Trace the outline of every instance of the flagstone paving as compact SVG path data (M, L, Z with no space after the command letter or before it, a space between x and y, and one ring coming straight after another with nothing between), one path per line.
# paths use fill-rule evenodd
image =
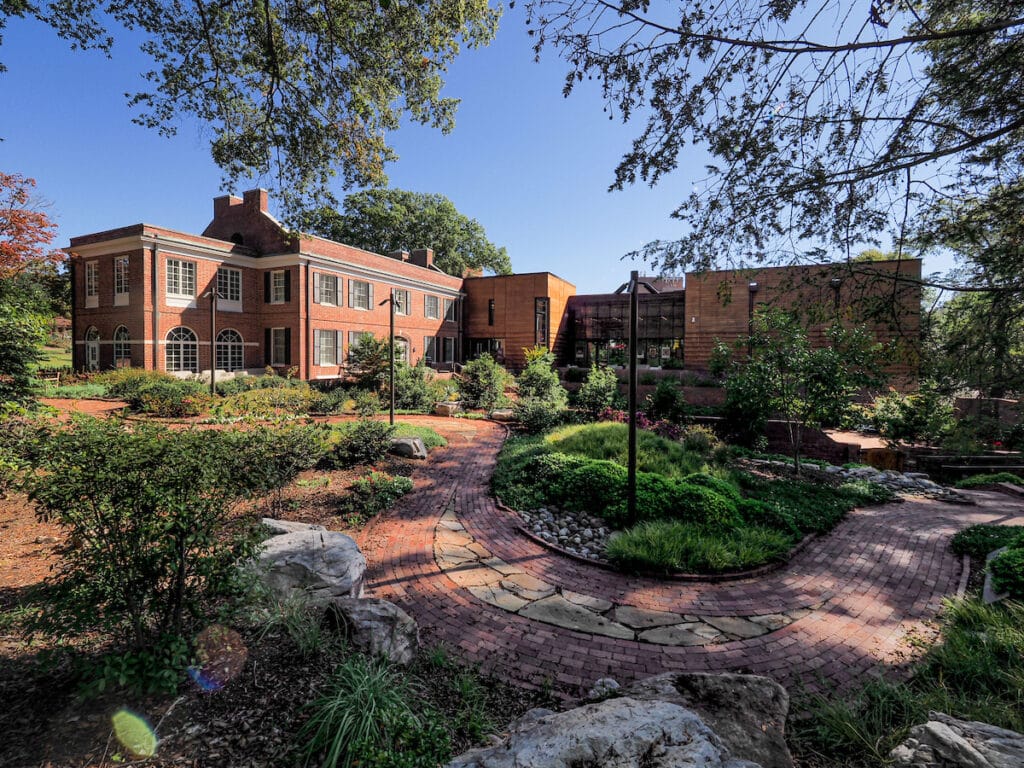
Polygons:
M1024 500L997 493L974 492L976 506L954 505L921 498L853 512L830 534L813 541L782 568L763 577L720 583L664 581L620 574L556 554L520 533L518 515L498 507L489 492L489 481L505 429L491 422L428 418L422 420L449 437L449 448L433 452L430 461L414 474L414 490L377 524L358 538L369 563L367 593L397 602L418 621L425 642L444 642L486 671L527 686L551 686L570 693L586 691L597 678L612 676L621 683L666 671L744 671L771 676L788 686L812 690L847 685L882 668L905 664L918 638L929 636L944 598L957 594L965 576L961 559L948 551L948 540L958 529L980 522L1004 522L1024 516Z

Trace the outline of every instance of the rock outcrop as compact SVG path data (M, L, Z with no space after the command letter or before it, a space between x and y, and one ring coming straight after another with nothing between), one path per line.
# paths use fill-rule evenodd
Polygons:
M385 600L373 598L352 598L342 597L331 599L327 607L327 618L346 638L357 649L371 656L383 656L393 663L407 665L412 659L418 644L418 628L415 621L399 607Z
M339 532L308 528L274 536L268 539L258 557L258 566L263 582L278 599L286 600L299 591L313 604L326 604L332 597L361 597L366 561L353 539Z
M1019 768L1024 765L1024 735L983 723L959 720L944 714L931 712L927 723L913 727L907 739L890 753L890 758L896 768Z

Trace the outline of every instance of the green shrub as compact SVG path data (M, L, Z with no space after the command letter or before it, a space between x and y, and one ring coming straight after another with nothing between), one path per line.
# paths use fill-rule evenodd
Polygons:
M880 434L889 443L906 442L910 443L921 442L932 444L939 442L954 426L952 400L938 392L934 385L924 382L917 393L909 395L892 392L877 399L874 404L874 423Z
M397 500L412 490L413 484L409 478L401 476L392 476L383 472L371 472L370 474L353 482L350 491L350 495L346 498L343 511L357 514L364 518L368 518L391 507Z
M687 484L699 486L707 488L738 503L741 499L741 495L737 487L723 479L704 473L695 473L685 476L681 481Z
M225 431L211 434L211 448L218 451L217 459L224 473L239 494L249 497L275 493L270 504L277 510L281 505L281 491L301 473L318 465L328 452L328 439L331 434L329 427L314 424Z
M684 449L701 455L707 456L723 445L715 433L711 428L701 425L689 425L684 429L682 442Z
M620 535L613 537L606 548L606 557L623 568L651 572L715 573L753 568L784 557L790 546L789 539L781 533L762 528L742 528L730 531L713 531L704 526L688 522L661 520L641 523Z
M382 407L379 395L375 392L360 389L351 393L354 404L355 413L363 419L368 419L381 411Z
M78 419L70 428L56 431L42 449L38 469L27 484L38 513L58 522L69 543L61 548L61 566L48 580L47 599L34 627L59 639L72 638L94 631L127 649L124 670L147 668L140 687L151 687L154 677L144 661L163 658L184 634L187 620L210 621L218 600L243 589L238 563L252 556L259 538L255 521L229 514L231 503L242 495L239 484L222 461L221 444L216 434L191 430L176 432L154 425L137 425L130 431L116 420Z
M553 428L564 420L565 412L564 403L532 397L526 397L518 400L515 404L513 410L520 427L526 434L540 434Z
M560 477L551 477L550 499L570 509L587 511L600 514L619 515L625 506L626 469L614 462L599 460L588 460L563 472Z
M395 383L395 400L397 408L426 412L430 412L435 401L432 383L434 376L432 371L426 367L425 363L422 359L415 367L403 363L396 368Z
M477 407L490 410L503 402L505 389L510 377L506 370L496 362L490 354L484 353L464 366L458 380L459 390L465 403L470 407Z
M198 416L209 404L209 397L203 385L197 381L173 379L169 380L158 379L139 384L129 401L129 407L134 411L160 417L177 417Z
M677 380L673 378L662 378L657 384L655 391L646 397L643 408L644 413L653 420L664 419L674 423L680 423L686 415L686 407L685 398Z
M275 387L271 388L255 388L227 396L215 406L215 411L219 416L232 417L245 416L257 419L275 419L287 416L304 415L311 411L316 400L315 394L307 387Z
M438 717L430 710L421 710L423 721L413 707L414 690L403 671L391 667L384 660L371 661L360 655L352 655L336 668L324 692L308 706L310 717L299 733L300 751L307 765L314 760L326 768L359 765L386 765L424 768L445 762L450 755L450 742L446 733L437 723Z
M618 379L614 371L608 368L600 368L595 365L587 373L586 380L577 392L575 398L576 406L592 418L596 418L601 411L612 406L615 402L618 394Z
M955 488L968 489L983 486L1001 483L1009 483L1017 485L1024 485L1024 478L1012 473L1006 472L997 472L999 473L979 474L970 476L961 480L955 484Z
M151 382L157 381L166 382L178 382L177 378L165 372L131 367L124 367L98 374L91 379L91 383L102 385L105 389L106 396L130 401L136 396L140 388Z
M892 492L881 485L862 481L845 483L838 488L802 481L785 479L767 480L740 472L737 477L746 496L764 502L779 514L792 519L802 535L813 532L822 533L829 531L851 510L857 507L887 502L895 496Z
M588 369L579 367L570 366L565 371L562 378L566 383L581 383L587 380L588 376Z
M552 353L544 348L539 347L527 351L527 365L517 378L518 393L521 399L531 399L545 401L560 409L565 407L568 397L566 391L562 386L557 373L553 368L554 357Z
M334 425L327 453L321 463L328 468L342 468L375 463L386 455L390 447L394 428L385 422L366 419Z
M973 558L983 560L990 553L995 550L1024 540L1024 526L1006 526L979 524L967 528L955 534L950 543L951 550L958 555L968 555Z
M717 530L724 530L739 527L740 520L735 501L727 496L722 495L707 487L678 482L674 490L673 501L674 515L686 522L693 523Z
M348 391L341 387L335 387L327 391L312 390L309 402L309 409L311 413L328 414L342 413L351 399Z
M1018 538L1018 542L992 560L989 565L989 569L992 576L992 586L998 592L1007 592L1011 598L1019 599L1024 598L1024 548Z
M215 386L217 393L223 396L228 396L258 389L283 389L290 388L301 389L308 388L308 383L302 380L281 376L271 373L258 376L241 375L217 382Z

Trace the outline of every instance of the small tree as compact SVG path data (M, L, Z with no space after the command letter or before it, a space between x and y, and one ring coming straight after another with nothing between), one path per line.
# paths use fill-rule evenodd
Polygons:
M880 383L879 364L881 348L863 328L849 330L836 325L827 330L830 346L816 349L811 347L806 331L792 315L773 308L759 310L754 319L754 334L749 338L750 359L743 359L734 354L726 364L726 409L733 424L743 424L751 431L762 431L769 416L776 415L785 423L791 452L799 473L804 427L820 425L838 417L858 390ZM724 357L720 346L715 357Z
M599 413L605 409L613 406L618 395L618 378L613 370L592 365L586 380L577 392L575 399L576 405L591 418L596 418Z
M385 339L379 339L368 333L363 333L350 348L349 361L350 369L356 377L358 386L376 391L383 389L389 372L390 360L390 355L396 352L394 346Z
M415 366L410 366L403 361L396 367L395 388L395 397L396 407L404 409L427 411L431 410L434 400L434 396L432 384L434 376L432 372L426 365L425 361L421 359Z
M41 358L40 348L46 337L45 323L40 316L17 304L0 302L0 402L12 402L23 403L31 399L34 366Z
M488 353L484 353L464 366L459 379L459 389L464 400L470 407L493 408L504 400L505 387L509 380L509 373Z

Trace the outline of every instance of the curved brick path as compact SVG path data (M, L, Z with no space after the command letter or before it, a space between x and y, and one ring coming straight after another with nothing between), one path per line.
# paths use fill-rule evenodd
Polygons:
M505 435L503 428L490 422L440 419L422 419L449 438L449 448L434 452L428 465L414 474L415 489L385 518L359 538L368 562L367 593L397 602L416 619L426 640L444 642L489 673L528 686L552 685L572 695L585 690L599 677L610 676L622 682L671 670L708 671L746 671L771 676L790 687L799 682L813 691L825 683L843 686L881 664L898 664L906 657L908 634L925 632L945 597L955 594L962 577L962 562L946 548L950 535L969 524L1024 518L1024 501L999 494L975 494L979 506L952 505L921 499L854 512L829 535L814 541L782 569L762 578L714 584L666 582L617 574L556 555L516 532L517 515L498 509L488 491L495 458ZM659 645L584 633L535 621L484 602L453 581L434 561L435 528L446 510L451 510L473 538L502 561L559 588L639 608L709 616L739 616L811 609L788 626L755 638L694 647Z

